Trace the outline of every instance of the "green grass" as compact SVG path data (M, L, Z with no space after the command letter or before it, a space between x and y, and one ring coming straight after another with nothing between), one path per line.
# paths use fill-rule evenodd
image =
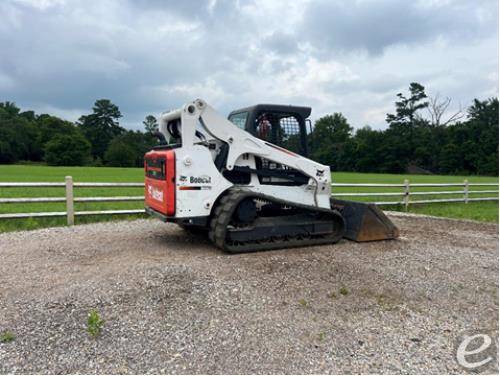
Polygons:
M341 287L339 291L340 294L344 296L348 295L349 294L349 290L345 287Z
M63 182L66 175L72 175L74 182L143 182L143 168L74 167L51 167L39 165L0 165L0 181L11 182ZM498 222L498 202L473 202L466 204L460 203L420 204L410 206L410 212L457 218L473 219L483 221ZM461 183L466 178L471 182L498 182L498 177L482 177L381 174L336 172L332 174L334 182L345 183L402 183L404 179L409 179L411 183L439 183L452 182ZM11 231L65 225L65 218L0 219L0 231ZM64 188L36 188L0 188L0 197L64 197ZM0 213L52 211L65 211L65 203L26 203L22 204L0 204ZM143 195L143 188L75 188L74 197ZM139 209L143 208L143 201L136 202L84 203L75 203L75 210L80 211L88 210ZM115 215L113 216L95 216L75 217L76 224L101 221L136 218L142 215ZM335 187L333 192L401 192L402 188L375 188ZM351 199L367 201L400 200L401 197L355 197ZM412 191L425 190L459 190L461 187L431 188L412 189ZM401 206L391 206L383 209L404 210ZM488 189L496 189L496 187L474 187L473 190ZM421 196L418 198L441 198L442 196ZM445 196L461 198L461 194ZM479 197L478 193L469 197ZM495 196L493 193L486 196Z
M15 336L12 332L8 331L5 331L0 334L0 343L8 343L14 341L15 337Z
M0 181L35 182L33 181L56 182L60 182L64 181L65 176L71 175L75 181L84 182L142 182L144 175L144 170L141 168L125 168L103 167L55 167L39 165L0 165Z
M90 336L94 338L100 335L102 328L104 324L104 320L102 320L97 310L93 309L89 312L87 319L87 331Z

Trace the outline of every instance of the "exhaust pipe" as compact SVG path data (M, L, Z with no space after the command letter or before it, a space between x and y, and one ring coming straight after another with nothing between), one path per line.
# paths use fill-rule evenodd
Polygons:
M167 141L165 135L159 131L156 131L152 132L152 134L154 137L158 138L160 146L161 145L166 145L167 143Z
M350 201L331 198L331 204L332 208L336 209L341 213L344 218L346 226L344 237L351 240L359 242L395 239L399 237L399 230L385 214L376 205L359 202Z

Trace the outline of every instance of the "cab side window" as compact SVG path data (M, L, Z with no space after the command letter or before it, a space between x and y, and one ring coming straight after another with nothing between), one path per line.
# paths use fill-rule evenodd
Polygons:
M242 113L237 113L232 115L229 117L229 121L236 125L238 127L243 130L245 130L247 118L248 118L248 112L240 112Z

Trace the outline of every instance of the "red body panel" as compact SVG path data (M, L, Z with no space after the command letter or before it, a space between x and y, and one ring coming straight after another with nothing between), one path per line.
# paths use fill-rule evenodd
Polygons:
M172 150L154 150L149 152L145 156L145 205L167 216L175 216L175 152Z

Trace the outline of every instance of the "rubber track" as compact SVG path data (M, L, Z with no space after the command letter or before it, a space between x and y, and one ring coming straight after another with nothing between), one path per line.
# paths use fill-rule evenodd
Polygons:
M322 237L306 238L293 238L263 242L263 241L249 243L245 244L233 245L226 243L226 233L234 211L243 199L249 197L260 199L302 209L318 212L324 212L342 218L343 223L343 218L338 211L293 203L284 200L280 200L261 194L237 188L237 189L232 188L220 200L215 209L209 225L209 239L219 248L227 252L234 253L261 251L284 248L336 243L343 237L344 229L337 234Z

